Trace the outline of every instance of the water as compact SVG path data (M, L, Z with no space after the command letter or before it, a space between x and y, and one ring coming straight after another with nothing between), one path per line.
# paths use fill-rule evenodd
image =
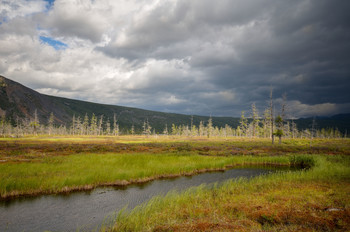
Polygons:
M156 180L142 185L132 185L122 188L98 188L92 191L86 192L78 192L67 195L49 195L37 197L21 198L4 202L0 202L0 231L21 231L25 232L32 231L90 231L98 230L102 223L108 224L111 223L113 216L124 207L132 208L144 202L157 195L164 195L168 192L173 190L180 191L203 184L210 184L216 182L222 182L229 179L241 177L251 177L272 172L272 169L258 168L240 168L228 170L224 172L215 172L205 173L189 177L182 177L171 179Z

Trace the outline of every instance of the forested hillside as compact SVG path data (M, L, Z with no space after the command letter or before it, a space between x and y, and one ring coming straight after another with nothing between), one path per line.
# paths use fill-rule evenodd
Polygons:
M80 134L84 123L85 130L96 122L96 127L105 133L110 133L107 131L113 131L114 127L118 126L118 133L144 133L147 128L153 133L161 134L166 131L169 133L191 133L187 131L211 126L218 129L222 128L231 128L235 130L234 134L251 136L251 134L255 135L266 136L268 128L266 115L256 115L257 122L252 123L254 120L250 109L244 109L248 112L244 118L224 117L211 117L211 122L209 116L186 115L180 114L159 112L120 106L100 104L58 97L41 94L16 82L10 80L0 75L0 107L1 125L8 124L14 126L20 125L30 127L30 125L43 126L51 126L57 128L73 129L78 131L80 126ZM342 114L331 117L304 118L293 120L285 119L286 132L292 134L296 131L312 130L327 131L330 133L337 131L347 135L350 130L350 114ZM210 120L211 125L208 125Z

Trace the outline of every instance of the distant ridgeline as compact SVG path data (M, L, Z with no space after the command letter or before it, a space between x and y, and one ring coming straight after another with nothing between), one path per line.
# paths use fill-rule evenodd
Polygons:
M226 137L230 136L270 138L273 132L282 129L282 136L286 138L306 138L310 137L329 138L338 138L347 136L348 120L349 115L342 120L336 120L339 116L327 118L307 118L295 120L284 120L282 127L277 124L277 119L273 125L274 130L271 129L272 122L270 118L259 118L255 120L251 118L232 118L234 126L227 124L224 126L216 126L212 117L205 121L200 119L206 117L191 116L187 116L189 124L170 124L164 123L162 127L158 123L157 127L153 127L152 123L147 119L144 120L141 127L133 125L127 127L119 122L116 113L111 119L102 115L97 116L93 113L90 117L87 113L83 117L79 115L73 115L70 124L59 124L55 123L55 117L53 113L50 114L46 123L41 123L36 110L32 118L17 118L16 122L14 123L2 116L0 122L0 135L5 136L18 136L46 134L51 135L92 135L96 136L107 135L112 135L116 136L126 134L130 135L135 134L153 135L157 134L166 135L213 137ZM339 128L345 128L345 133L337 128L332 126L336 125L343 126Z
M44 95L0 75L0 136L21 136L34 134L67 135L110 135L133 134L143 134L148 135L155 134L210 137L215 136L237 136L260 137L271 137L272 133L286 137L335 137L348 136L350 118L350 114L337 115L329 118L309 118L293 120L284 119L280 122L278 116L273 115L273 119L267 112L261 115L252 109L247 119L242 112L241 118L196 116L159 112L127 107L101 104Z

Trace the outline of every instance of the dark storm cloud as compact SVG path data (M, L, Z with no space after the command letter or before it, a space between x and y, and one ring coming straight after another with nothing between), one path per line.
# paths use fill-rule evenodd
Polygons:
M222 34L217 34L222 27L240 26L262 17L260 12L264 7L265 4L260 1L251 1L248 3L245 1L228 1L224 0L213 4L212 1L194 0L196 1L161 1L156 8L141 13L141 17L134 17L131 25L121 32L117 33L109 45L100 49L112 56L123 57L129 59L137 59L153 57L158 58L169 58L162 56L165 50L171 50L171 57L176 57L178 52L182 50L182 57L204 45L221 39ZM178 47L187 47L185 51ZM176 50L171 48L177 48Z
M171 112L206 115L239 116L242 110L248 111L254 101L261 112L267 105L270 91L272 87L277 107L283 93L287 93L290 115L296 117L301 116L328 115L350 111L350 15L350 2L341 0L299 0L291 1L269 0L222 0L214 2L209 0L115 1L78 1L55 1L47 11L35 14L44 4L33 5L27 17L26 2L21 0L17 5L23 6L20 11L6 10L6 17L12 20L0 25L3 59L0 63L0 71L15 77L19 80L23 79L23 69L27 74L27 83L33 83L46 93L56 93L71 97L104 103L124 105ZM64 51L54 51L32 38L49 37L68 45ZM35 24L40 26L40 34L35 36ZM11 43L14 33L17 37L18 44ZM9 3L8 9L15 9Z
M219 67L210 67L210 62L206 62L204 68L208 69L214 84L223 88L229 86L243 94L248 101L256 101L263 103L258 99L268 98L268 86L274 86L275 96L281 96L282 92L286 92L290 100L299 100L306 104L337 103L349 103L350 95L347 90L350 85L349 79L349 52L349 25L350 19L345 9L349 9L349 3L338 1L334 2L330 1L311 2L307 3L298 1L292 5L280 4L262 25L258 25L249 32L250 37L236 45L239 61L234 60L229 64ZM264 89L259 97L255 92L258 87ZM260 31L262 26L265 30Z

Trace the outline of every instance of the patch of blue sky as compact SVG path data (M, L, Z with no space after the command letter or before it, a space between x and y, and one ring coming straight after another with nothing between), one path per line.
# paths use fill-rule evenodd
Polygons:
M68 46L68 45L60 41L50 38L50 37L41 36L39 37L41 41L41 42L47 44L51 46L57 50L63 50L67 48Z
M43 0L46 2L50 5L54 5L52 4L56 1L54 0Z
M0 20L0 24L5 23L9 22L8 21L8 18L6 17L2 17Z
M47 2L46 7L48 9L50 9L53 5L55 1L56 0L45 0L43 1Z

